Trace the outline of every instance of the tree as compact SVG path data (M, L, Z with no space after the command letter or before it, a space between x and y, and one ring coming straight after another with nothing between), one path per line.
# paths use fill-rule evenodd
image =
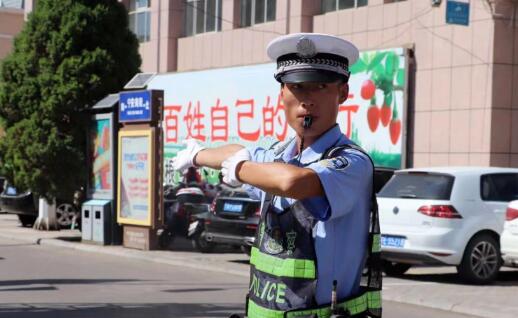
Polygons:
M138 53L138 42L135 36L128 28L128 15L123 5L115 0L39 0L35 9L29 16L23 30L15 40L13 52L3 61L0 70L0 115L6 136L0 140L0 155L2 173L20 189L30 189L50 202L57 198L72 198L73 192L85 184L87 175L86 166L86 132L89 116L85 110L108 93L118 92L129 79L140 70L141 59Z

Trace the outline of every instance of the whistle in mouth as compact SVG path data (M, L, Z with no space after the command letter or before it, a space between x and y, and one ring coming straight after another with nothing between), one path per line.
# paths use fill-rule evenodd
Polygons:
M309 129L312 124L312 116L308 115L306 115L305 117L304 115L303 122L303 128L307 129L308 127Z

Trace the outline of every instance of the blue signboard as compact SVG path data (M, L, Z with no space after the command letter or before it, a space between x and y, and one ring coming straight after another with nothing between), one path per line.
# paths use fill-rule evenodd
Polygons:
M454 1L448 0L446 10L446 22L449 24L456 24L468 26L469 24L469 2L464 2Z
M146 122L151 121L152 117L151 109L152 105L151 91L144 90L146 91L139 91L121 92L119 95L119 122Z

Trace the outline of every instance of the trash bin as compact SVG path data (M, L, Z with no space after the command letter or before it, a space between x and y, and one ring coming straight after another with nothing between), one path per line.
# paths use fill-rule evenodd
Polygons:
M91 241L92 239L92 206L87 202L91 202L89 201L84 203L83 204L81 208L81 226L82 240L85 241Z
M96 200L96 204L92 206L93 215L93 219L92 238L94 242L99 243L106 245L111 244L111 202L107 200Z
M112 239L111 234L112 219L111 210L111 200L97 200L90 200L84 203L82 208L83 212L83 219L88 221L83 222L83 226L89 226L88 230L83 230L83 239L88 240L105 245L111 244ZM90 218L84 219L84 218L88 213Z

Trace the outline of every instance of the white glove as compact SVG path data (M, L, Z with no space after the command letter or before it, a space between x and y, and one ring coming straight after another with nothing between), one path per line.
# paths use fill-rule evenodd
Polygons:
M200 144L197 140L193 139L188 139L181 142L186 145L186 149L179 151L176 156L172 160L172 167L173 169L182 173L189 168L195 166L194 159L198 152L206 148Z
M237 152L233 155L222 162L222 167L221 171L223 176L223 182L231 186L236 187L242 185L242 184L238 179L236 175L236 168L238 164L244 161L251 161L251 156L249 152L245 147Z

